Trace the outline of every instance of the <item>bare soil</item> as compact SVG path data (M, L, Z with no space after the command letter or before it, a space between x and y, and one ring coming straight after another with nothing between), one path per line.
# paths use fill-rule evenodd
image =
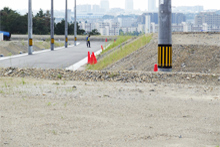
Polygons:
M17 41L0 41L0 54L5 55L3 56L8 56L20 54L20 52L23 53L27 53L28 51L28 45L27 41L21 40ZM33 50L36 51L42 50L45 49L50 49L50 42L48 41L34 41L33 46ZM55 48L56 47L64 46L64 43L62 42L56 42L55 44Z
M173 34L172 39L173 37L173 72L187 72L208 73L220 73L220 42L219 44L220 39L219 34ZM154 36L150 43L145 47L135 52L121 60L110 66L105 69L110 70L116 70L114 71L123 70L134 70L149 71L153 71L154 66L157 62L158 56L157 51L158 53L158 37L155 33Z
M220 86L198 85L166 84L143 84L129 83L127 84L115 82L88 82L54 81L14 78L6 78L0 77L0 125L1 131L0 146L6 147L31 146L37 147L48 146L58 147L77 146L81 147L92 146L131 146L135 147L152 146L181 147L215 147L220 145L220 98L219 94L220 90Z

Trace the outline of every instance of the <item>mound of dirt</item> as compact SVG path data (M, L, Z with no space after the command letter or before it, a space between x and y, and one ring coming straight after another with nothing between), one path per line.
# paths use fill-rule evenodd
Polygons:
M173 72L188 72L211 73L220 73L220 47L218 43L219 41L219 35L217 34L175 34L171 37L173 37ZM153 71L154 65L157 61L158 54L157 53L158 37L155 33L154 36L150 43L146 46L133 53L114 64L106 68L106 70L116 70L114 71L123 70L134 70L149 71Z

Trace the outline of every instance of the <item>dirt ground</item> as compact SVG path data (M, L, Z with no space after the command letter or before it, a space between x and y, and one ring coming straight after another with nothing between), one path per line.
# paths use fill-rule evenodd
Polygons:
M216 86L202 85L152 84L121 83L101 82L86 82L54 81L14 78L6 78L0 77L0 124L1 130L0 146L7 147L29 146L40 147L46 146L61 147L77 146L82 147L90 146L119 147L156 146L177 147L216 147L220 145L220 94L220 87Z
M173 72L187 72L208 73L215 73L220 74L220 40L219 34L172 34L173 46ZM154 34L153 38L149 44L145 47L137 51L117 62L113 64L106 68L108 70L112 70L116 71L121 70L134 70L149 71L153 71L154 66L157 62L158 58L158 35Z
M8 56L20 54L20 52L25 53L29 52L28 51L28 42L23 40L18 40L16 41L0 41L0 55ZM36 51L37 51L45 49L50 49L50 42L48 41L34 41L33 44L33 50ZM64 46L64 43L62 42L56 42L55 44L55 48L56 47Z

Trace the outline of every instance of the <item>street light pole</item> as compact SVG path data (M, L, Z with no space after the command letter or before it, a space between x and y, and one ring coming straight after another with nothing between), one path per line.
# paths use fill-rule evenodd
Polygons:
M74 36L75 40L74 44L76 47L77 35L77 28L76 24L77 26L76 19L76 0L75 1L75 5L74 12L75 10L74 15L74 20L75 18L74 25Z
M162 71L167 72L172 71L172 28L171 30L172 21L171 2L171 0L159 0L159 25L158 50L158 67L159 71Z
M53 0L51 0L51 23L50 27L51 35L51 51L55 50L54 49L54 5Z
M68 19L67 21L68 17L66 16L68 16L67 12L68 14L67 9L67 0L66 0L65 13L65 48L69 47L68 46Z
M32 33L33 32L32 27L33 26L32 19L32 0L29 0L28 7L29 8L28 11L28 55L32 55L33 50L33 46Z

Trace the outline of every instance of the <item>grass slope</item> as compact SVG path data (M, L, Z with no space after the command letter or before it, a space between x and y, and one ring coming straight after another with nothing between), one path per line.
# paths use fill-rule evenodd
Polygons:
M116 47L124 42L125 42L133 37L131 36L119 36L115 42L113 40L111 44L111 45L106 48L101 54L103 54L108 51Z
M101 70L114 63L130 54L135 51L146 45L148 43L149 43L152 38L152 35L144 35L142 36L141 36L135 41L130 44L126 45L125 46L120 48L120 49L115 51L108 56L107 56L98 62L97 64L93 65L89 65L88 64L87 69L92 70Z

